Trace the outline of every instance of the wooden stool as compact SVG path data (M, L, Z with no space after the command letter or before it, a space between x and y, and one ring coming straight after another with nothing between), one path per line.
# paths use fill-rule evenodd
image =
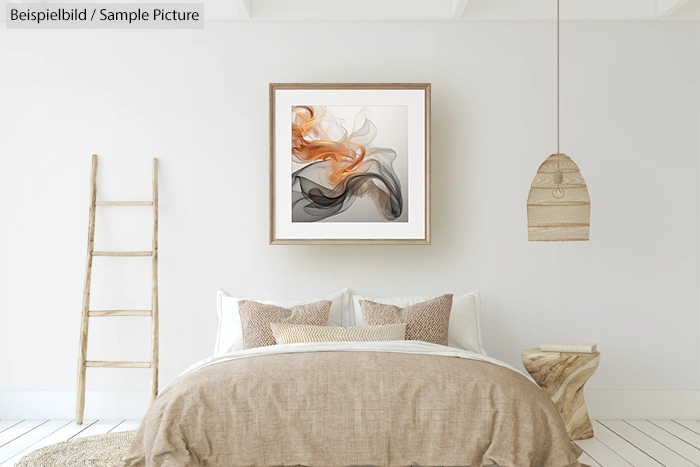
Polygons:
M580 353L546 352L536 349L522 350L522 361L527 371L537 383L550 397L559 411L565 423L568 434L572 440L578 440L592 438L594 434L585 403L583 392L584 385L597 369L600 359L600 353Z

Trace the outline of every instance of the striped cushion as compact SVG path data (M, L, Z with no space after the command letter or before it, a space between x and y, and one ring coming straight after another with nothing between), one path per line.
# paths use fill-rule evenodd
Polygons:
M327 323L330 311L331 301L322 301L295 306L288 309L276 306L248 300L239 300L238 305L242 326L243 348L246 349L274 345L275 340L269 323L283 323L317 325L323 326Z
M271 323L270 326L277 344L320 342L355 342L378 341L405 340L406 328L405 323L387 325L348 327L302 325L283 323Z
M377 325L401 323L407 323L405 339L423 341L447 346L449 321L452 305L452 294L448 294L403 308L392 305L388 305L366 300L359 300L362 309L363 321L369 325Z

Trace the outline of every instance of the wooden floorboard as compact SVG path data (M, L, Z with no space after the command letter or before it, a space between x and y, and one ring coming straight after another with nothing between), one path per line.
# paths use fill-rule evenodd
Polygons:
M0 447L0 465L19 454L30 446L43 439L69 423L69 420L51 420L41 424L23 434L22 436L16 438Z
M593 420L593 426L595 435L592 439L575 441L584 451L579 461L592 467L700 467L700 420ZM0 420L0 467L12 467L24 456L38 449L63 441L112 432L135 430L140 426L140 420L88 420L82 425L76 425L74 421L62 420Z
M0 432L2 432L9 428L10 428L22 422L24 420L0 420Z
M689 429L697 434L700 434L700 421L696 420L674 420L674 422Z
M576 444L583 449L586 454L592 458L603 467L631 467L631 464L598 439L594 437L590 439L576 441Z
M141 421L139 420L125 420L113 429L111 432L119 432L137 430L140 425Z
M616 433L606 427L598 421L593 421L594 437L599 440L630 464L635 467L665 467Z
M96 420L85 420L82 425L77 425L72 421L56 431L31 445L4 463L0 463L1 467L11 467L23 457L34 451L50 445L66 441L96 422Z
M684 457L673 451L654 439L622 420L607 420L601 422L602 424L615 433L661 464L667 467L698 467Z
M682 425L670 420L650 420L651 423L661 428L697 448L700 449L700 434L696 433Z
M35 428L48 421L49 420L25 420L7 429L0 433L0 447L1 447L9 443Z
M591 467L603 467L593 459L584 452L579 458L579 460L581 463L589 465Z
M108 433L109 432L123 422L123 420L100 420L90 425L87 429L86 429L75 435L72 439L76 439L84 437Z
M667 448L691 462L696 466L700 467L700 450L668 432L646 420L628 420L627 423Z

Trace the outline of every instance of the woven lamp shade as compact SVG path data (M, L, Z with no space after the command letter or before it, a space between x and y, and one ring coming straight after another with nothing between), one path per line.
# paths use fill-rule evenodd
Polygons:
M528 241L588 241L590 230L590 199L585 181L577 165L566 154L553 154L545 160L539 168L531 186L527 202L528 236ZM559 186L563 192L563 196L556 198L553 193L557 186L555 182L555 174L558 170L563 173L563 180Z

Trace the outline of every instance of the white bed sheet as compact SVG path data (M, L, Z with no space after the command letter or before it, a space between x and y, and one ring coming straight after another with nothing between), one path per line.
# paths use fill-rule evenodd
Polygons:
M380 341L378 342L337 342L315 343L302 343L267 346L231 352L226 354L211 357L193 364L178 376L178 378L208 366L227 361L245 358L268 355L315 352L337 352L344 351L367 352L388 352L453 357L486 362L512 370L524 376L536 385L530 376L495 358L468 351L421 341Z

